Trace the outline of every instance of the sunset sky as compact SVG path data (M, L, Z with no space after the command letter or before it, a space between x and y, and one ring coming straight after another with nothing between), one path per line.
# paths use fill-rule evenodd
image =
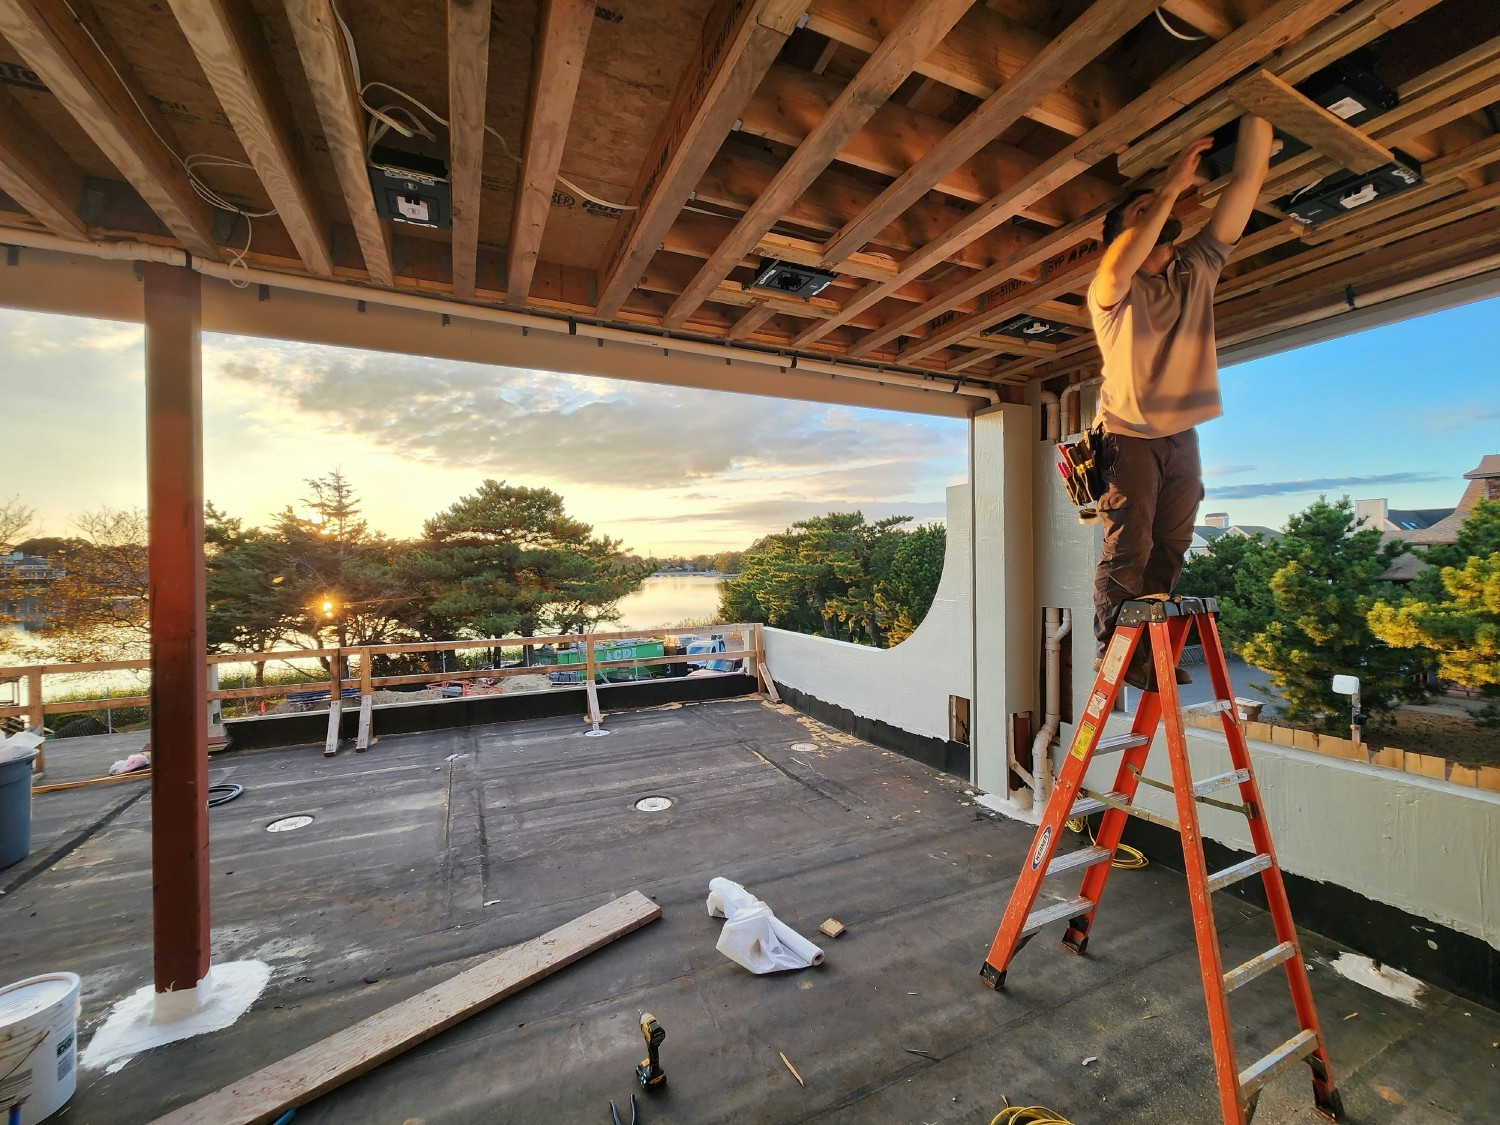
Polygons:
M896 513L940 519L945 489L967 475L966 426L961 421L222 336L205 340L206 492L215 505L253 525L307 494L302 481L338 467L357 485L371 526L396 537L418 534L423 520L490 477L559 490L570 512L642 553L685 554L736 548L807 515L859 508L872 517ZM1277 526L1320 494L1387 497L1393 507L1451 507L1462 489L1461 475L1500 444L1500 299L1227 369L1223 376L1226 415L1201 430L1209 510L1228 510L1234 522ZM0 380L10 452L0 478L0 498L16 496L37 510L40 533L66 535L81 510L144 505L144 396L140 326L0 310Z

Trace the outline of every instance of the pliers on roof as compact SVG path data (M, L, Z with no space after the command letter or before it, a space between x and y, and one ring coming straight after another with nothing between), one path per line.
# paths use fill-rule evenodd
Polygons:
M637 1125L637 1100L636 1095L632 1093L630 1097L630 1120L629 1125ZM613 1099L609 1102L612 1121L612 1125L626 1125L622 1121L617 1110L614 1100Z

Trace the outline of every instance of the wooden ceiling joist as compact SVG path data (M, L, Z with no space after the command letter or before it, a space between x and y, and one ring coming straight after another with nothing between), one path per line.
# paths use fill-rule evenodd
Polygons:
M870 56L827 113L748 210L724 244L670 309L664 323L669 328L681 327L696 308L783 213L836 158L839 151L890 98L915 67L948 32L968 7L970 0L917 0L902 21Z
M365 120L343 32L338 25L331 0L283 0L344 199L370 280L382 286L394 285L389 225L377 214L366 162Z
M4 36L184 247L196 255L215 260L220 255L213 239L211 212L193 190L181 162L161 134L165 127L150 119L153 112L128 67L99 29L74 17L73 11L60 0L0 0L0 35Z
M510 304L524 305L539 254L565 144L593 16L593 0L543 0L532 74L530 114L510 238L507 299Z
M1060 35L1054 38L1016 74L882 193L875 205L840 231L825 247L826 261L833 266L869 241L871 237L950 172L1023 116L1024 112L1113 43L1155 7L1159 0L1097 0Z
M982 100L991 96L1049 46L1050 36L1004 16L982 3L976 3L949 34L916 68L919 73ZM1026 111L1029 118L1069 136L1081 136L1121 108L1139 92L1137 85L1120 73L1100 64L1085 67L1055 90L1048 91ZM890 34L910 5L910 0L809 0L808 28L869 54Z
M804 13L805 0L719 0L710 14L699 49L686 71L652 144L628 203L639 209L622 214L606 250L599 274L599 315L608 319L619 311L639 275L709 167L722 141Z
M306 175L286 99L271 84L275 72L259 25L245 0L170 0L174 15L217 96L272 204L309 272L326 277L334 273L329 233Z
M23 109L8 92L0 90L0 188L48 230L61 237L76 240L87 239L87 229L78 212L82 201L84 182L83 174L55 142L32 122Z
M446 27L448 70L449 174L451 193L451 272L454 296L473 298L476 288L490 50L491 0L449 0ZM511 245L517 244L513 233Z

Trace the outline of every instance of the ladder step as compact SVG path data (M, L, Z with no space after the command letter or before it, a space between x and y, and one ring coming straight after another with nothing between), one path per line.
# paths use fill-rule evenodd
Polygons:
M1263 871L1271 866L1271 857L1266 854L1258 854L1211 875L1207 880L1208 889L1212 893L1252 875Z
M1063 854L1055 855L1049 864L1046 872L1048 876L1075 869L1090 867L1102 862L1111 860L1111 853L1106 849L1097 845L1091 845Z
M1312 1054L1318 1047L1317 1036L1310 1029L1304 1029L1238 1075L1242 1101L1249 1097L1271 1081L1294 1063Z
M1028 915L1019 936L1024 937L1033 934L1049 923L1072 918L1086 913L1093 908L1094 902L1087 898L1079 897L1071 900L1056 902Z
M1195 796L1205 796L1234 784L1238 784L1249 780L1249 769L1239 769L1227 773L1210 777L1194 783L1193 790Z
M1093 797L1082 797L1074 804L1069 814L1069 819L1077 817L1084 817L1100 811L1111 806ZM1108 796L1116 800L1124 800L1123 794L1118 791L1111 791Z
M1225 973L1223 979L1226 992L1231 992L1275 967L1291 959L1296 953L1296 947L1290 942L1284 942Z
M1149 745L1151 740L1150 736L1130 733L1100 739L1095 748L1094 752L1095 756L1125 751Z

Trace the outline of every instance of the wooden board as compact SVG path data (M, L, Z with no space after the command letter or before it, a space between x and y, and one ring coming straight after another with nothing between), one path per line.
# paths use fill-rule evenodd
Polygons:
M660 917L661 908L638 891L634 891L529 941L513 947L445 981L220 1090L158 1119L155 1125L255 1125L276 1120L286 1109L301 1106L617 939Z
M1390 150L1367 136L1266 70L1260 68L1240 80L1229 90L1229 97L1244 109L1263 118L1354 172L1367 173L1392 162L1394 158Z

